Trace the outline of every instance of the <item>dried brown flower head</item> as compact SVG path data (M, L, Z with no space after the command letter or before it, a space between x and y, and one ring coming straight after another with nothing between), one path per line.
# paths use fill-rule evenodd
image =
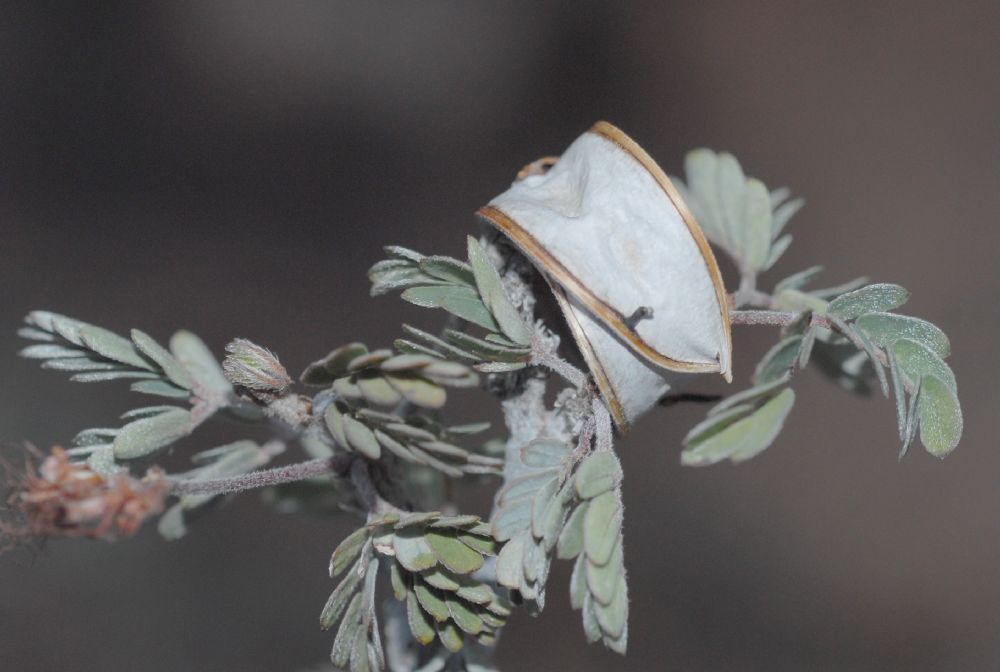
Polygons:
M87 464L71 462L65 450L56 446L37 468L33 460L28 459L24 472L12 479L12 492L8 499L9 509L20 515L21 520L16 523L7 522L0 526L0 531L12 542L55 536L80 537L109 540L134 534L147 518L162 511L164 502L170 490L170 483L158 468L151 469L141 480L125 472L106 476L94 471Z

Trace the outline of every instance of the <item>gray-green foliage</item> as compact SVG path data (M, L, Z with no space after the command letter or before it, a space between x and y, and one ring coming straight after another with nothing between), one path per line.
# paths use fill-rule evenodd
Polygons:
M496 555L498 544L491 536L489 527L476 516L444 516L436 512L391 512L377 517L350 535L335 549L330 562L331 578L346 572L321 612L320 623L325 630L340 622L333 646L332 659L335 665L357 672L383 669L385 664L374 606L375 577L380 560L387 567L393 597L405 605L408 625L414 640L427 646L436 640L449 652L459 652L469 637L484 645L495 645L497 630L504 626L513 606L487 582L475 578L487 558Z
M363 343L351 343L334 350L325 357L309 365L300 377L304 384L328 388L326 396L318 396L314 408L321 409L325 427L338 446L373 461L381 459L384 451L404 462L430 467L450 476L469 474L496 473L503 463L495 458L473 453L455 444L456 439L488 429L488 423L450 426L440 425L429 412L440 409L447 400L446 386L462 388L478 384L478 375L464 364L425 354L397 354L387 349L369 350Z
M792 237L788 234L782 235L788 221L804 205L802 199L788 199L790 193L785 187L771 191L758 179L746 177L737 159L729 153L716 153L708 149L699 149L688 153L685 162L686 182L672 178L708 239L728 253L743 272L757 272L769 269L781 256L791 243Z
M146 333L133 329L129 338L55 313L33 311L19 333L35 343L20 353L81 382L128 379L134 391L166 398L169 403L142 406L122 414L122 427L84 429L67 452L102 473L138 468L218 413L280 429L266 445L243 439L192 455L192 469L168 475L180 494L159 520L160 533L171 540L186 535L189 518L227 490L204 487L281 471L260 469L286 450L286 439L296 440L320 475L270 488L265 498L281 511L337 513L345 509L363 510L367 522L341 542L330 558L330 577L341 577L319 616L322 628L336 628L331 658L338 668L360 672L385 669L393 649L384 649L375 600L379 576L388 577L402 646L425 645L422 670L492 670L488 654L516 603L543 610L552 560L573 561L569 603L581 612L585 637L623 654L627 646L629 602L623 538L622 468L612 449L611 418L590 385L561 370L570 382L544 420L511 404L512 397L545 375L532 365L555 330L529 313L534 303L514 271L499 272L490 251L469 237L467 262L391 246L369 272L372 296L399 290L404 301L449 312L451 325L438 335L405 324L393 351L350 342L309 365L300 380L316 394L299 395L274 353L243 338L231 342L223 368L202 341L188 331L176 332L166 349ZM769 191L759 179L747 178L733 156L698 149L686 157L686 183L676 182L710 241L730 255L741 273L741 285L732 298L749 322L781 325L780 335L754 369L750 387L719 402L686 436L680 462L693 466L749 460L774 442L795 404L794 376L810 364L846 389L864 395L877 388L894 401L903 454L917 435L929 453L943 457L956 447L963 429L955 376L944 359L951 353L948 337L932 323L897 313L910 296L901 286L858 279L828 288L810 288L823 269L815 266L781 279L768 294L759 287L757 274L771 268L792 242L785 225L803 204L785 189ZM530 439L503 441L501 451L473 451L458 444L488 429L488 423L447 425L441 413L452 391L481 385L504 396L506 418L514 436L525 437L525 423L534 423ZM475 515L446 515L425 509L453 510L444 479L469 475L491 489L500 475L488 524Z
M161 404L137 408L122 415L127 424L119 428L84 430L77 435L69 451L71 455L88 457L92 466L102 472L118 468L117 462L147 457L191 433L197 425L226 404L230 388L217 363L200 340L189 332L179 332L172 338L170 351L144 332L133 328L130 340L103 328L47 311L33 311L25 319L26 326L19 331L20 336L36 342L20 351L22 357L41 360L43 368L71 372L70 380L77 382L99 382L122 379L132 380L131 389L139 393L164 397L179 402L190 402L195 408Z
M784 329L781 339L767 352L757 366L752 381L756 387L730 397L710 411L706 419L688 433L681 462L696 467L728 459L737 462L754 456L772 443L780 431L794 402L794 392L787 387L793 374L813 360L820 371L853 392L868 394L874 381L887 397L891 392L896 403L902 457L918 429L926 451L940 458L955 449L961 437L963 423L954 374L943 358L950 354L950 342L941 330L925 320L889 312L904 305L909 294L896 284L869 284L832 296L828 290L806 291L798 278L791 278L774 297L775 307L801 313L801 317Z
M795 393L789 386L792 375L810 363L850 391L867 395L874 383L888 397L891 391L896 405L902 457L918 430L926 451L940 458L953 450L960 440L963 423L954 374L943 359L951 353L949 339L938 327L921 319L892 312L906 304L910 293L898 285L886 283L869 284L863 277L835 287L808 289L823 269L816 265L778 281L770 294L756 293L752 307L795 313L797 317L783 328L778 342L766 353L755 369L750 390L731 396L708 412L708 417L691 430L685 440L681 463L697 467L728 459L737 462L751 458L767 448L779 434L794 403ZM686 160L687 185L678 182L708 238L732 257L750 287L756 287L758 273L771 267L790 242L790 235L781 235L788 220L803 205L800 200L788 201L785 188L769 193L761 181L746 177L734 157L702 149L689 153Z
M445 329L441 338L404 324L404 330L410 338L397 340L395 345L400 352L443 357L473 363L480 370L490 372L518 370L526 366L531 354L531 331L505 292L502 281L481 245L471 236L468 240L469 263L442 256L427 256L395 245L384 248L390 258L379 262L370 269L371 294L375 296L402 289L401 298L420 307L441 308L464 321L484 329L487 333L482 338L454 329Z
M589 642L602 641L613 650L624 653L627 646L628 596L623 552L621 487L622 471L616 456L610 451L593 452L578 464L574 462L572 452L565 442L541 438L521 448L516 473L496 495L493 520L493 536L504 543L497 560L497 582L544 608L546 585L553 555L564 560L575 560L570 592L572 607L582 610L584 631Z

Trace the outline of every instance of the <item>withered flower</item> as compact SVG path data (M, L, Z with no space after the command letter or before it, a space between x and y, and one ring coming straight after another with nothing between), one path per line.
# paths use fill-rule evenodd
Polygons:
M91 469L87 464L72 462L64 449L55 446L38 468L30 458L23 474L14 479L13 490L8 499L8 507L22 518L18 523L5 523L0 530L13 541L59 536L110 540L134 534L148 517L160 513L170 489L170 484L161 470L153 467L141 480L125 472L105 476Z

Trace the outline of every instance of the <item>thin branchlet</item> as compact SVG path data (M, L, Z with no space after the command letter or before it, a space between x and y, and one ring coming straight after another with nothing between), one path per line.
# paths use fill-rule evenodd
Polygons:
M318 458L306 461L229 477L204 480L193 480L174 477L170 478L171 493L177 495L217 495L237 493L253 489L296 482L334 473L342 473L347 469L347 465L352 458L348 456L338 456L327 458Z

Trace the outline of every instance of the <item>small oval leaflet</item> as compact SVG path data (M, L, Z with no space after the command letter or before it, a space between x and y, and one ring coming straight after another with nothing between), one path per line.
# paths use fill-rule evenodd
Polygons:
M477 213L505 234L538 267L549 282L579 346L620 430L625 432L632 421L655 404L684 374L718 372L731 378L731 335L725 289L714 257L703 234L680 195L659 166L628 136L607 122L599 122L574 142L548 172L527 175Z

